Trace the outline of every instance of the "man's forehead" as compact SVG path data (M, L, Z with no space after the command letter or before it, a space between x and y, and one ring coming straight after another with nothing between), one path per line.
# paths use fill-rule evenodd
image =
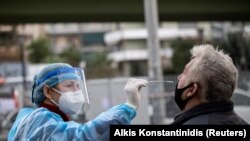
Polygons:
M184 71L188 71L193 64L197 61L197 58L193 57L195 58L191 58L191 59L185 66Z

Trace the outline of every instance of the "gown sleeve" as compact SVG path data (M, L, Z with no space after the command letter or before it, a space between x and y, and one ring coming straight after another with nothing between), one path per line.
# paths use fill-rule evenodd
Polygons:
M40 108L34 111L28 116L25 118L23 118L25 114L22 114L23 110L17 118L16 122L19 122L19 124L15 123L9 133L8 137L8 141L17 140L24 140L31 141L35 140L52 141L66 141L70 140L75 141L81 140L82 141L109 141L109 136L110 128L109 130L110 125L126 125L130 124L131 120L136 116L136 111L130 107L125 104L121 104L111 108L108 110L102 113L94 119L84 124L82 124L72 121L68 122L64 122L60 116L52 112L51 112L44 108Z

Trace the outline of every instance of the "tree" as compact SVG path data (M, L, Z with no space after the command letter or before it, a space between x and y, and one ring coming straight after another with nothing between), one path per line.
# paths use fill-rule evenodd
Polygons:
M67 48L60 54L60 56L64 62L71 64L73 66L78 67L81 60L81 51L77 48L75 46L71 46Z
M172 60L173 66L173 68L172 72L177 73L181 73L185 65L186 64L190 61L190 57L191 57L189 50L194 46L195 43L193 42L195 41L187 40L178 39L176 40L171 43L171 47L173 48L173 52L174 52Z
M47 39L45 38L40 38L36 40L34 40L29 46L28 44L27 48L29 51L29 61L33 63L39 63L46 62L46 59L51 56L53 55L53 53L49 45L49 43Z
M238 31L236 32L232 32L227 34L225 39L218 41L214 41L217 45L227 53L229 54L232 59L234 63L239 69L244 70L249 70L250 68L250 42L249 38L246 38L242 35L244 35L242 31Z
M115 70L110 67L110 63L107 59L107 57L105 53L91 53L93 54L88 54L84 55L85 60L87 63L87 65L85 71L87 75L88 78L105 78L114 76L115 72Z

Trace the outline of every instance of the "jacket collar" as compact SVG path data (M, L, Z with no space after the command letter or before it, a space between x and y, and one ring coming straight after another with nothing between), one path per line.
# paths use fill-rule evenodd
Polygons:
M209 113L218 112L233 111L233 105L232 101L221 101L219 102L214 102L204 103L194 107L184 112L182 112L175 116L174 121L174 122L170 124L180 124L186 121L195 116L196 116Z

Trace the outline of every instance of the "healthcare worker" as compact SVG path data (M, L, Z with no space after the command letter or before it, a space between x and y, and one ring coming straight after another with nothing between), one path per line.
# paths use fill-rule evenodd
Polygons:
M113 107L102 113L94 119L83 124L78 123L70 120L68 115L76 114L80 112L84 105L89 103L88 95L86 85L84 71L79 68L74 68L68 64L62 63L55 63L49 65L39 72L34 78L34 83L32 93L32 102L39 108L23 108L19 113L11 129L8 134L8 141L39 141L37 140L44 141L50 140L59 141L72 141L76 140L89 141L109 141L109 125L126 125L130 124L131 120L136 116L136 112L140 102L140 88L147 85L147 81L143 79L138 79L132 78L128 79L127 83L124 89L126 94L126 102L122 104Z

